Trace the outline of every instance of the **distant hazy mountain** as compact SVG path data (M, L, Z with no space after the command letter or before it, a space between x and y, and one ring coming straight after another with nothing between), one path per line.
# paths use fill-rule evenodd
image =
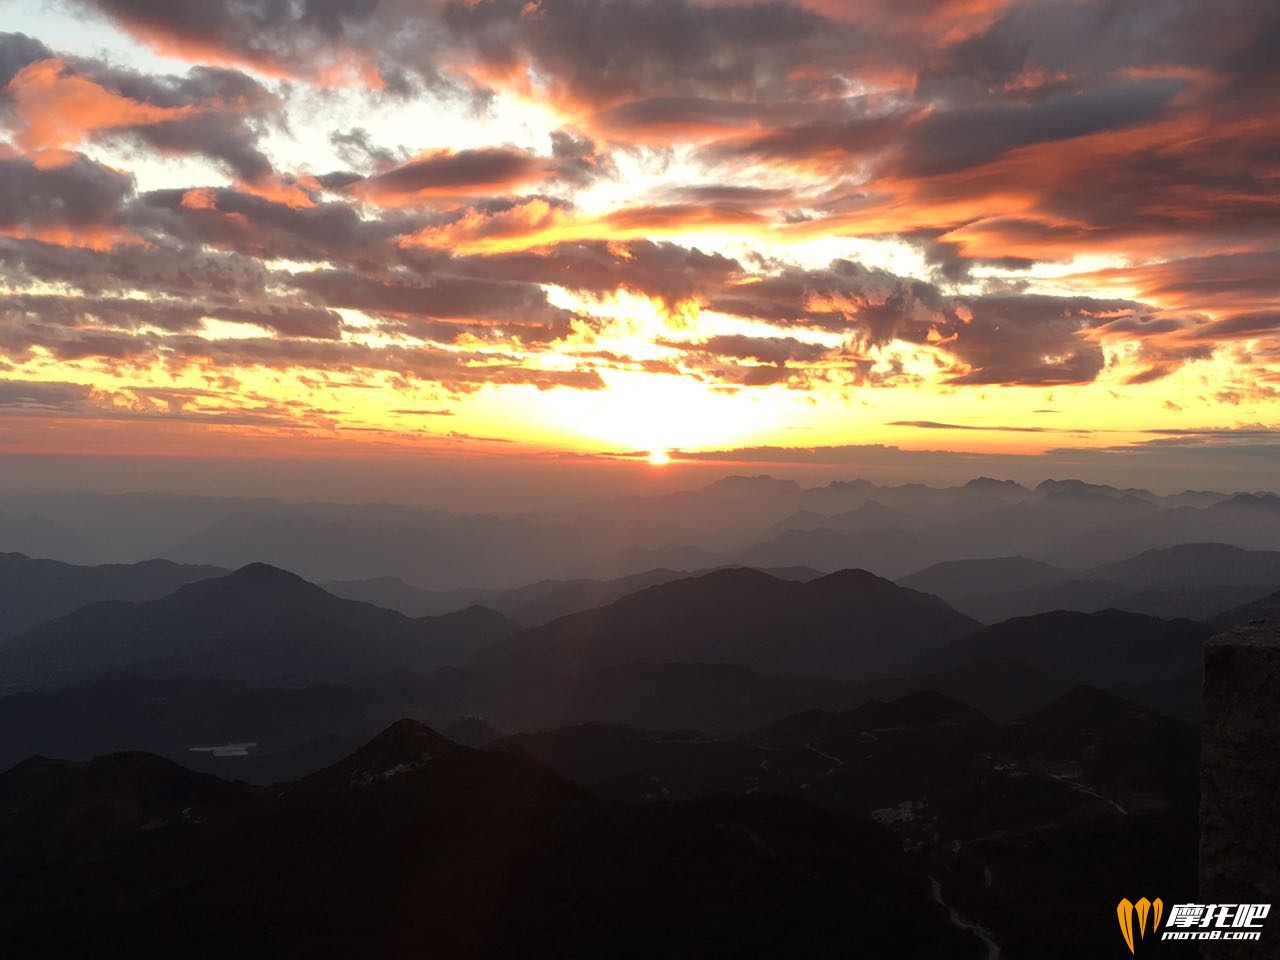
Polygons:
M927 551L917 536L897 528L867 530L851 533L843 533L824 527L814 529L785 531L739 553L739 561L750 566L763 568L793 565L811 566L821 570L865 569L885 577L895 577L919 566Z
M1185 544L1222 543L1249 550L1275 550L1280 548L1280 512L1224 501L1202 508L1179 506L1108 519L1082 517L1078 530L1064 533L1034 552L1054 563L1074 567L1089 567L1120 561L1146 550L1161 549Z
M1280 587L1280 551L1248 550L1222 543L1184 543L1169 548L1148 550L1130 559L1093 568L1089 572L1089 578L1115 582L1137 587L1174 586L1195 588L1218 585Z
M473 588L450 591L432 591L416 588L395 577L386 577L356 581L333 581L323 585L335 595L372 603L413 616L439 615L478 604L497 611L526 627L537 626L566 615L601 606L648 587L706 572L658 568L611 580L581 578L570 580L543 580L516 588L503 590ZM780 579L807 580L822 576L819 571L805 567L768 568L765 572Z
M164 555L183 560L201 559L234 568L260 560L297 572L318 581L355 579L373 572L394 574L408 581L447 589L489 584L496 586L535 580L549 569L560 569L584 554L573 529L563 524L518 517L465 516L417 511L349 507L346 511L302 506L281 510L239 513L223 518L166 550Z
M606 803L538 764L509 752L471 750L409 721L396 724L347 758L301 781L263 791L198 775L153 757L123 754L79 764L36 759L0 775L0 937L14 956L341 958L608 957L635 960L669 957L979 956L975 939L930 900L928 879L914 872L892 833L873 824L833 815L801 800L778 797L720 797L646 809Z
M88 604L107 600L138 601L157 599L188 583L227 574L226 570L217 567L182 565L163 560L152 560L134 564L81 566L9 553L0 555L0 641L49 620L72 612Z
M56 526L27 549L7 540L0 526L0 548L81 563L131 562L159 556L180 560L169 551L176 541L189 537L232 514L257 511L280 511L290 509L281 501L271 499L178 495L159 493L131 493L119 494L54 492L20 494L0 499L0 510ZM195 562L210 562L206 557Z
M961 497L953 489L887 506L880 498L882 491L849 512L822 515L806 509L792 512L776 525L761 529L756 543L738 551L735 558L751 566L802 563L825 569L859 566L891 578L922 574L927 566L940 587L950 578L963 577L963 565L952 569L943 564L1027 558L1072 572L1066 579L1109 582L1112 564L1122 586L1144 571L1141 562L1126 568L1117 563L1140 553L1211 542L1255 550L1280 548L1280 510L1271 509L1266 498L1172 498L1167 502L1144 491L1121 491L1095 485L1059 482L1041 485L1034 494L1010 498L985 495L980 488ZM1006 587L995 580L980 596L1055 584L1050 570L1032 568L1029 561L1016 570L1012 562L985 571L996 578L1001 572L1013 578ZM1192 550L1184 558L1171 557L1164 572L1155 562L1146 566L1148 578L1202 570L1227 571L1229 556ZM965 590L976 589L981 585L970 580Z
M0 673L7 687L64 685L132 673L206 675L268 685L323 681L400 668L428 670L460 660L473 650L508 634L515 626L500 614L478 607L442 617L414 619L367 604L341 599L290 573L262 564L253 564L226 576L192 583L157 601L95 604L38 627L0 645Z
M501 593L486 601L486 605L527 626L539 626L565 616L608 604L641 590L699 574L688 571L661 568L611 580L548 580ZM784 570L763 571L782 580L808 580L821 574L808 568L788 568Z
M1046 611L1065 610L1081 612L1097 612L1108 609L1117 609L1168 619L1201 619L1227 606L1257 597L1258 587L1221 586L1193 587L1160 587L1138 590L1105 581L1072 580L1059 585L1028 589L995 596L969 598L954 602L957 608L984 622L993 623L1014 617L1023 617Z
M963 560L940 563L899 580L902 585L934 593L959 610L987 623L1054 610L1092 612L1113 608L1167 618L1203 619L1229 607L1251 601L1280 584L1280 551L1252 551L1217 543L1189 543L1142 553L1122 561L1080 570L1068 570L1020 557Z
M936 595L951 602L1053 584L1060 584L1075 576L1071 571L1020 556L943 561L900 579L898 583L909 588Z
M84 546L81 539L72 531L38 514L14 515L0 510L0 550L40 557L74 557L79 555Z
M134 560L157 556L234 568L258 560L291 569L319 582L389 576L432 590L505 589L549 578L610 580L656 568L703 569L731 563L768 567L802 565L828 571L856 566L891 578L904 576L941 561L1022 555L1067 568L1082 569L1127 559L1143 551L1199 542L1219 542L1246 549L1280 550L1280 513L1273 495L1191 492L1170 496L1068 480L1046 481L1034 489L983 477L958 486L882 485L861 479L810 487L763 476L725 478L693 490L594 501L546 515L504 515L500 503L489 516L379 504L285 503L281 501L135 494L116 496L55 494L0 498L0 548L81 561ZM424 614L437 608L405 607Z
M1205 624L1186 620L1167 620L1116 610L1107 610L1094 613L1057 611L1004 621L959 639L940 650L922 656L916 663L917 672L931 672L986 658L1013 658L1043 670L1064 675L1098 686L1141 683L1178 676L1200 668L1203 643L1212 632Z
M903 588L863 571L849 570L804 583L782 580L754 570L739 567L649 588L595 610L574 614L515 635L477 654L469 663L476 671L506 676L581 675L629 663L700 662L723 663L771 674L858 679L889 675L920 656L972 631L977 625L936 598Z

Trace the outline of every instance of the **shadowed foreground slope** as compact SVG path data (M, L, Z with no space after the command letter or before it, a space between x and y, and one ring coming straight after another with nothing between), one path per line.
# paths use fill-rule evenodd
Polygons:
M640 807L603 802L532 761L511 754L463 748L420 725L402 720L350 757L303 780L265 791L196 774L147 755L114 755L79 765L33 758L0 777L0 938L14 955L73 957L635 957L979 957L979 941L948 924L943 910L930 901L926 879L910 874L895 838L882 828L789 798L716 796L685 804Z

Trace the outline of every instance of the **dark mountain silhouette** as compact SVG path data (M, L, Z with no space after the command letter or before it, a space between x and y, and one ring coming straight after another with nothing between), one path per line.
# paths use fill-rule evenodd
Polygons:
M1280 583L1280 552L1248 550L1221 543L1187 543L1168 548L1148 550L1126 560L1081 570L1066 570L1023 558L973 559L940 563L899 580L902 585L934 593L959 610L987 623L1054 610L1094 612L1111 608L1166 618L1205 619L1220 611L1258 598Z
M1089 571L1089 578L1114 582L1136 587L1176 586L1197 588L1215 585L1250 586L1266 587L1280 585L1280 551L1248 550L1222 543L1184 543L1169 548L1148 550L1130 559L1094 568Z
M1092 910L1104 887L1139 881L1193 897L1196 871L1197 735L1193 728L1096 690L1076 688L1017 724L995 724L956 700L928 691L843 712L807 711L738 738L716 738L692 732L656 733L599 724L509 738L502 746L533 755L608 797L638 801L694 797L709 790L751 795L769 791L805 797L828 808L870 816L890 826L929 868L949 902L983 926L1008 955L1063 958L1104 955L1114 934L1109 928L1069 920ZM1055 894L1042 909L1026 910L1026 891L1051 882Z
M1142 683L1182 675L1199 668L1203 643L1212 632L1204 624L1186 620L1167 620L1115 610L1092 613L1058 611L1008 620L973 633L940 650L922 656L915 666L918 672L936 671L982 658L1010 658L1020 660L1040 669L1101 686Z
M482 674L532 676L556 674L582 675L629 663L700 662L725 663L776 675L860 679L891 674L914 659L974 630L975 623L933 597L903 588L863 571L845 571L805 583L785 581L751 569L736 568L649 588L598 609L568 616L541 627L523 631L478 653L469 664Z
M900 585L936 595L950 602L1052 584L1060 584L1074 575L1070 571L1021 556L955 560L938 563L898 580Z
M414 619L363 603L341 599L292 574L264 564L253 564L226 576L192 583L161 599L142 603L103 603L90 606L36 628L0 646L0 667L7 687L64 685L131 673L208 675L266 685L326 681L399 668L427 670L459 661L471 651L510 633L514 625L497 613L477 607L441 617Z
M854 686L840 680L768 675L731 664L668 662L619 664L584 676L549 675L528 683L523 677L500 683L485 683L469 702L476 712L492 718L496 726L509 731L544 729L593 722L600 722L663 730L694 728L718 733L743 731L791 712L813 706L843 707L857 702Z
M1131 611L1169 619L1187 619L1202 620L1213 615L1225 608L1254 601L1265 588L1257 586L1245 586L1225 585L1195 587L1188 585L1184 587L1173 586L1150 588L1124 596L1112 606Z
M612 580L640 575L653 569L700 570L713 569L726 563L727 559L722 553L681 542L672 541L654 546L632 546L593 559L585 565L593 572L598 571L606 573L605 579Z
M467 745L482 745L509 733L600 723L654 731L700 730L721 736L756 730L782 717L813 709L842 710L874 700L890 700L918 691L939 691L1004 722L1038 711L1077 683L1071 678L1042 671L1016 660L979 660L942 673L857 683L826 679L771 676L724 664L627 664L582 677L495 680L451 668L424 675L402 672L354 679L346 683L270 688L207 677L123 677L72 688L0 696L0 770L33 753L79 759L120 751L150 751L227 778L266 783L299 777L338 759L397 717L412 716ZM1111 687L1116 694L1171 716L1194 720L1198 714L1200 680L1198 671L1163 680ZM244 755L192 751L225 744L253 744Z
M78 760L121 751L147 751L232 778L258 782L307 773L339 757L393 721L406 716L429 721L434 727L465 743L478 744L500 735L469 714L488 705L489 698L474 696L464 681L452 682L448 671L435 678L406 674L353 678L343 684L317 683L293 687L267 687L207 676L119 677L68 688L21 692L0 698L0 770L34 753ZM216 758L206 753L193 753L191 748L220 746L228 743L255 744L247 757Z
M1214 505L1223 510L1257 513L1263 515L1280 516L1280 495L1273 493L1237 493Z
M300 781L261 792L173 772L159 760L111 756L73 769L71 777L40 762L0 775L0 800L9 817L0 883L0 937L14 956L156 957L405 958L740 956L744 957L925 956L979 957L980 943L950 924L887 830L784 797L720 797L642 808L605 803L539 765L507 751L473 751L408 721L395 724L347 759ZM148 802L119 805L68 849L44 843L61 821L34 802L14 804L12 797L58 796L57 809L90 810L122 798L145 797ZM173 782L151 790L157 764Z
M502 592L485 600L485 604L524 625L538 626L567 615L603 606L646 588L709 572L705 569L692 571L658 568L611 580L582 579L562 581L545 581ZM819 571L806 567L766 568L762 571L779 579L804 581L822 576Z
M647 587L711 571L658 568L610 580L583 578L568 580L545 580L510 589L473 588L448 591L425 590L414 587L394 576L352 581L333 581L324 585L327 590L339 596L371 603L412 616L433 616L457 611L471 605L481 605L499 612L526 627L537 626L566 615L604 605ZM822 576L820 571L806 567L769 568L763 571L781 579L808 580Z
M1200 723L1202 708L1203 669L1198 665L1193 669L1175 676L1136 683L1123 683L1110 686L1106 691L1120 698L1140 705L1156 713L1195 725Z
M1129 488L1121 489L1105 484L1094 484L1075 479L1047 479L1035 486L1035 492L1044 496L1056 495L1080 497L1094 497L1113 500L1132 498L1151 501L1156 499L1155 495L1144 489Z
M802 746L816 742L860 737L869 732L879 730L897 730L944 725L986 725L987 719L979 710L935 690L920 690L892 700L874 700L849 710L834 712L816 710L794 715L753 732L749 737L752 742L774 746Z
M525 751L606 796L628 800L691 798L713 790L748 794L760 791L783 792L812 799L832 809L866 815L930 793L934 786L961 777L974 761L997 744L1005 729L968 706L935 691L919 691L892 701L875 701L844 711L810 710L794 714L738 737L713 737L695 731L640 731L618 725L592 724L539 733L516 735L499 742L498 746Z
M953 598L948 601L954 608L984 623L992 624L1016 617L1025 617L1045 612L1060 610L1090 613L1114 609L1168 619L1204 619L1228 607L1255 599L1261 588L1248 586L1156 587L1137 590L1113 582L1086 580L1069 580L1063 583L996 594Z
M1049 813L1084 802L1120 813L1108 799L1194 808L1197 735L1191 726L1103 691L1078 685L1016 723L995 723L971 706L932 689L839 711L810 710L794 714L738 737L715 737L693 731L657 732L607 724L591 724L505 738L500 746L525 750L577 780L620 797L693 796L706 790L795 792L832 807L867 814L914 799L956 810L951 835L980 836L986 823L999 830L998 816L978 811L973 802L1001 781L1032 775L1043 781L1025 798L1029 809L1004 811L1005 828L1045 812L1034 805L1050 802Z
M1004 721L1020 718L1046 705L1074 684L1072 679L1037 669L1024 662L1011 659L992 658L974 660L948 670L917 676L879 680L854 685L849 705L872 700L888 700L918 691L935 691L971 706L992 719Z
M1240 624L1255 620L1280 620L1280 591L1276 591L1256 600L1233 607L1210 616L1206 622L1214 633L1222 632Z
M951 669L900 680L884 680L856 686L853 701L891 698L911 691L936 690L973 707L994 720L1005 721L1021 719L1041 709L1078 684L1078 680L1066 673L1039 669L1019 660L994 658L970 661ZM1193 720L1198 717L1200 693L1200 670L1198 664L1194 669L1177 675L1136 682L1107 683L1101 689L1157 713L1181 720Z
M332 580L321 584L328 592L346 599L356 600L399 612L411 617L436 616L460 610L472 605L483 604L486 599L498 594L498 590L479 588L463 588L455 590L428 590L416 587L395 576L385 576L373 578L348 580Z
M1141 777L1147 773L1163 776L1175 765L1184 775L1194 769L1185 763L1170 765L1170 756L1184 756L1194 752L1195 733L1188 725L1145 708L1126 699L1090 686L1077 686L1026 718L1014 728L1013 743L1049 758L1067 756L1078 758L1086 768L1094 768L1098 776L1111 780ZM1192 777L1182 781L1183 789L1195 793ZM1161 749L1151 751L1153 744L1164 744Z
M970 480L962 485L963 489L979 491L986 493L996 493L1016 498L1021 498L1030 492L1026 487L1012 480L1003 480L987 477L978 477Z
M139 563L80 566L52 560L30 558L21 553L0 554L0 640L16 635L41 623L72 612L88 604L107 600L138 601L157 599L188 583L227 574L226 570L217 567L182 565L163 560L151 560Z
M206 808L239 805L254 797L252 789L187 769L174 762L146 753L117 753L85 762L72 762L33 756L0 775L0 802L6 814L0 818L0 847L7 865L27 859L75 858L106 835L136 830L184 811L188 820L200 816Z
M657 568L611 580L597 580L587 579L543 581L500 593L489 600L493 607L517 622L527 626L537 626L566 615L605 605L637 591L690 576L686 571L663 568Z

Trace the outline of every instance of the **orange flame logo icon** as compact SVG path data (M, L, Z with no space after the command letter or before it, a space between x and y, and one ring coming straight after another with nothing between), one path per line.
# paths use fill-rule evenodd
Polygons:
M1135 903L1123 898L1117 906L1117 914L1122 935L1131 953L1135 953L1134 926L1134 916L1137 916L1138 935L1140 939L1145 937L1145 931L1148 915L1154 911L1152 926L1153 933L1158 928L1163 912L1163 901L1157 897L1153 902L1144 897Z

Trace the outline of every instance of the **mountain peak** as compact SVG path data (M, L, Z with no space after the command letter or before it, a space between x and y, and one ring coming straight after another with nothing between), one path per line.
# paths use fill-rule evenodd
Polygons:
M846 568L820 577L809 582L811 586L830 587L860 588L885 586L896 587L892 582L862 568Z
M1280 496L1272 493L1238 493L1221 502L1218 506L1229 509L1267 509L1271 510L1280 509Z
M856 717L860 723L895 724L906 726L926 726L955 723L986 722L987 717L974 707L937 690L927 689L912 692L890 701L872 701L848 712L847 717Z
M291 572L263 562L255 562L242 567L228 574L194 582L179 589L171 597L204 602L229 596L260 599L264 602L276 603L286 598L294 600L330 595L320 587Z
M1073 729L1083 726L1099 729L1123 728L1126 724L1149 723L1158 715L1136 703L1090 685L1080 685L1069 690L1040 710L1027 717L1024 722L1029 726L1044 728L1063 727Z
M467 750L420 722L407 718L395 722L376 736L335 768L340 771L341 780L351 787L364 787L418 770L435 760Z
M227 582L270 584L308 583L303 578L291 572L264 562L254 562L241 567L222 579Z
M765 474L755 476L733 475L724 477L705 486L704 491L749 496L799 491L799 486L795 481L781 479Z
M406 718L392 724L347 757L292 784L289 790L311 796L340 791L367 788L428 769L437 762L466 753L476 752L458 744L418 721Z
M971 479L964 484L962 488L974 489L1026 490L1022 485L1012 480L1001 480L984 476L979 476Z

